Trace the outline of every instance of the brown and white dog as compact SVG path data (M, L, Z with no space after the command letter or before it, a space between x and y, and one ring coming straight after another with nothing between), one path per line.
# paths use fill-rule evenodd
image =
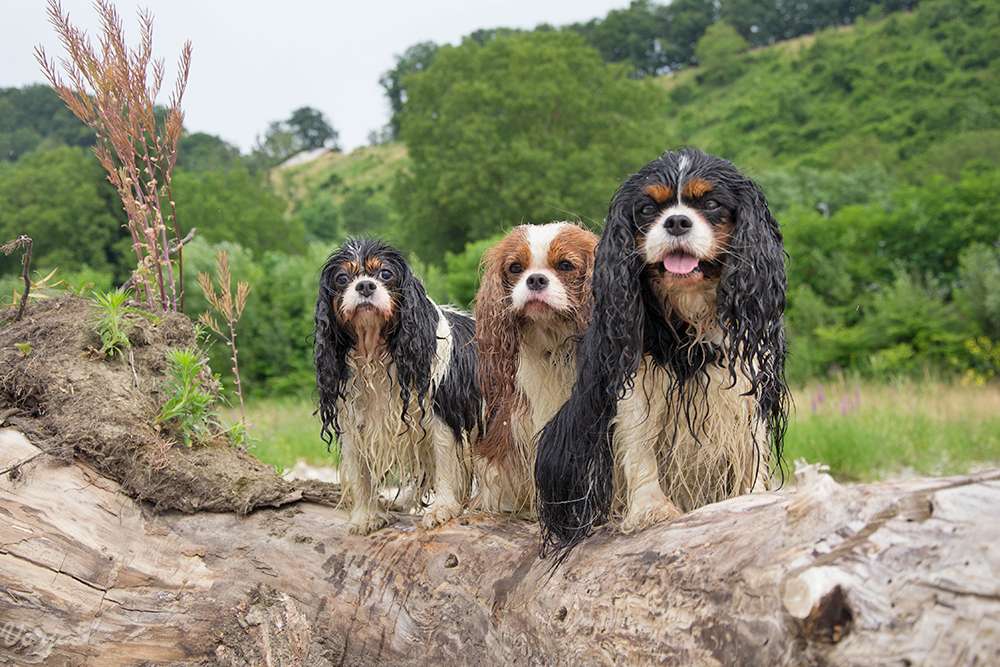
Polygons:
M372 237L349 238L328 260L322 273L315 319L314 365L316 369L323 439L330 445L335 432L340 444L342 485L349 508L349 533L365 535L391 522L391 513L378 491L388 474L397 475L400 487L408 489L413 500L408 508L434 494L421 523L428 529L456 517L463 509L471 487L470 443L481 430L482 401L476 376L476 352L472 317L434 304L400 251Z
M530 517L534 514L535 488L533 482L534 438L569 396L576 373L575 342L567 339L584 331L590 312L590 281L598 236L568 221L540 225L520 225L483 257L484 273L475 308L480 381L487 410L487 432L474 448L479 490L472 504L474 509Z
M536 477L544 542L564 554L596 526L614 516L624 530L636 529L716 501L769 486L773 465L780 460L789 402L784 376L786 345L783 326L786 280L782 235L758 186L725 160L694 150L683 150L652 161L622 185L614 198L596 255L593 282L593 318L578 347L579 373L571 396L543 430L537 446Z

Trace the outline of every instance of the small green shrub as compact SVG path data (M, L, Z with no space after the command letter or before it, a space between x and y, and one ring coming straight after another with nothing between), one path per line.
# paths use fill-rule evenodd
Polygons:
M119 289L112 292L99 292L95 294L95 304L98 310L92 321L92 329L101 339L102 346L99 353L113 356L117 353L123 353L125 349L131 347L128 337L129 330L134 326L135 320L129 315L136 315L145 317L155 322L161 320L153 314L127 306L129 295L127 291Z
M214 406L215 400L212 394L206 390L199 376L202 372L209 373L207 358L202 351L194 347L167 350L166 357L168 362L166 392L168 397L155 421L158 425L175 419L177 429L189 447L193 441L201 441L214 434L215 429L221 430Z

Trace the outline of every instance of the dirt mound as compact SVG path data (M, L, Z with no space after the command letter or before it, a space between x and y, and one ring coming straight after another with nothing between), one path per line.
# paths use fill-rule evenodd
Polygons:
M156 427L155 417L166 398L162 393L166 377L166 350L196 345L195 325L186 316L156 311L157 320L136 316L128 336L132 347L125 355L105 356L97 352L102 343L89 326L96 310L89 299L69 296L30 305L23 320L0 325L0 425L14 425L46 453L68 461L77 456L120 484L126 492L159 508L194 512L199 510L248 512L258 506L276 506L304 497L334 501L336 494L329 486L316 483L297 485L282 479L273 468L230 446L222 439L193 447L182 445L170 430ZM217 383L206 373L202 380L211 391L217 392ZM13 308L0 315L13 316Z

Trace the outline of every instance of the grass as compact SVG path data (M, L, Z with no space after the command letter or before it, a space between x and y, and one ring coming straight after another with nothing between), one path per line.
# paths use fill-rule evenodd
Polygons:
M320 420L313 413L314 408L311 401L303 399L289 398L283 399L250 400L246 401L247 432L251 440L251 453L263 462L275 466L279 471L292 468L299 459L313 466L337 466L339 462L339 453L335 447L328 453L326 445L320 438ZM238 409L234 409L234 419L239 419Z
M940 381L876 383L839 378L812 383L794 392L795 409L790 420L785 450L788 463L800 458L829 465L834 476L842 482L869 482L909 475L932 476L959 474L987 466L1000 466L1000 384L974 387ZM246 403L250 437L258 439L252 452L261 460L280 468L290 468L300 459L314 466L336 466L339 461L336 450L329 454L319 436L319 423L310 401L301 399L254 400Z
M290 211L297 205L306 204L324 193L338 206L342 205L352 191L371 189L371 197L386 205L390 205L388 190L397 173L408 166L409 162L405 146L400 141L379 146L360 147L349 153L329 153L306 164L272 170L270 177L276 191L288 201Z
M1000 465L1000 384L975 387L937 381L919 382L902 381L880 384L838 378L828 382L814 382L794 393L795 411L791 419L786 440L786 460L790 462L800 458L829 465L834 476L843 481L867 482L910 475L935 476L965 473L981 467Z

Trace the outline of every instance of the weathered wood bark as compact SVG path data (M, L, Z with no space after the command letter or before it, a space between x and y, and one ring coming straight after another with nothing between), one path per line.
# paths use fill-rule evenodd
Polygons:
M842 488L814 470L802 475L797 492L757 494L714 505L636 535L596 534L554 572L537 555L537 531L533 526L468 517L427 532L407 518L367 539L348 536L344 511L306 501L241 517L231 514L151 514L87 467L61 465L40 456L0 481L0 662L109 666L149 663L248 665L565 665L642 664L713 665L1000 665L1000 470L959 477ZM17 433L0 435L0 470L39 452Z

